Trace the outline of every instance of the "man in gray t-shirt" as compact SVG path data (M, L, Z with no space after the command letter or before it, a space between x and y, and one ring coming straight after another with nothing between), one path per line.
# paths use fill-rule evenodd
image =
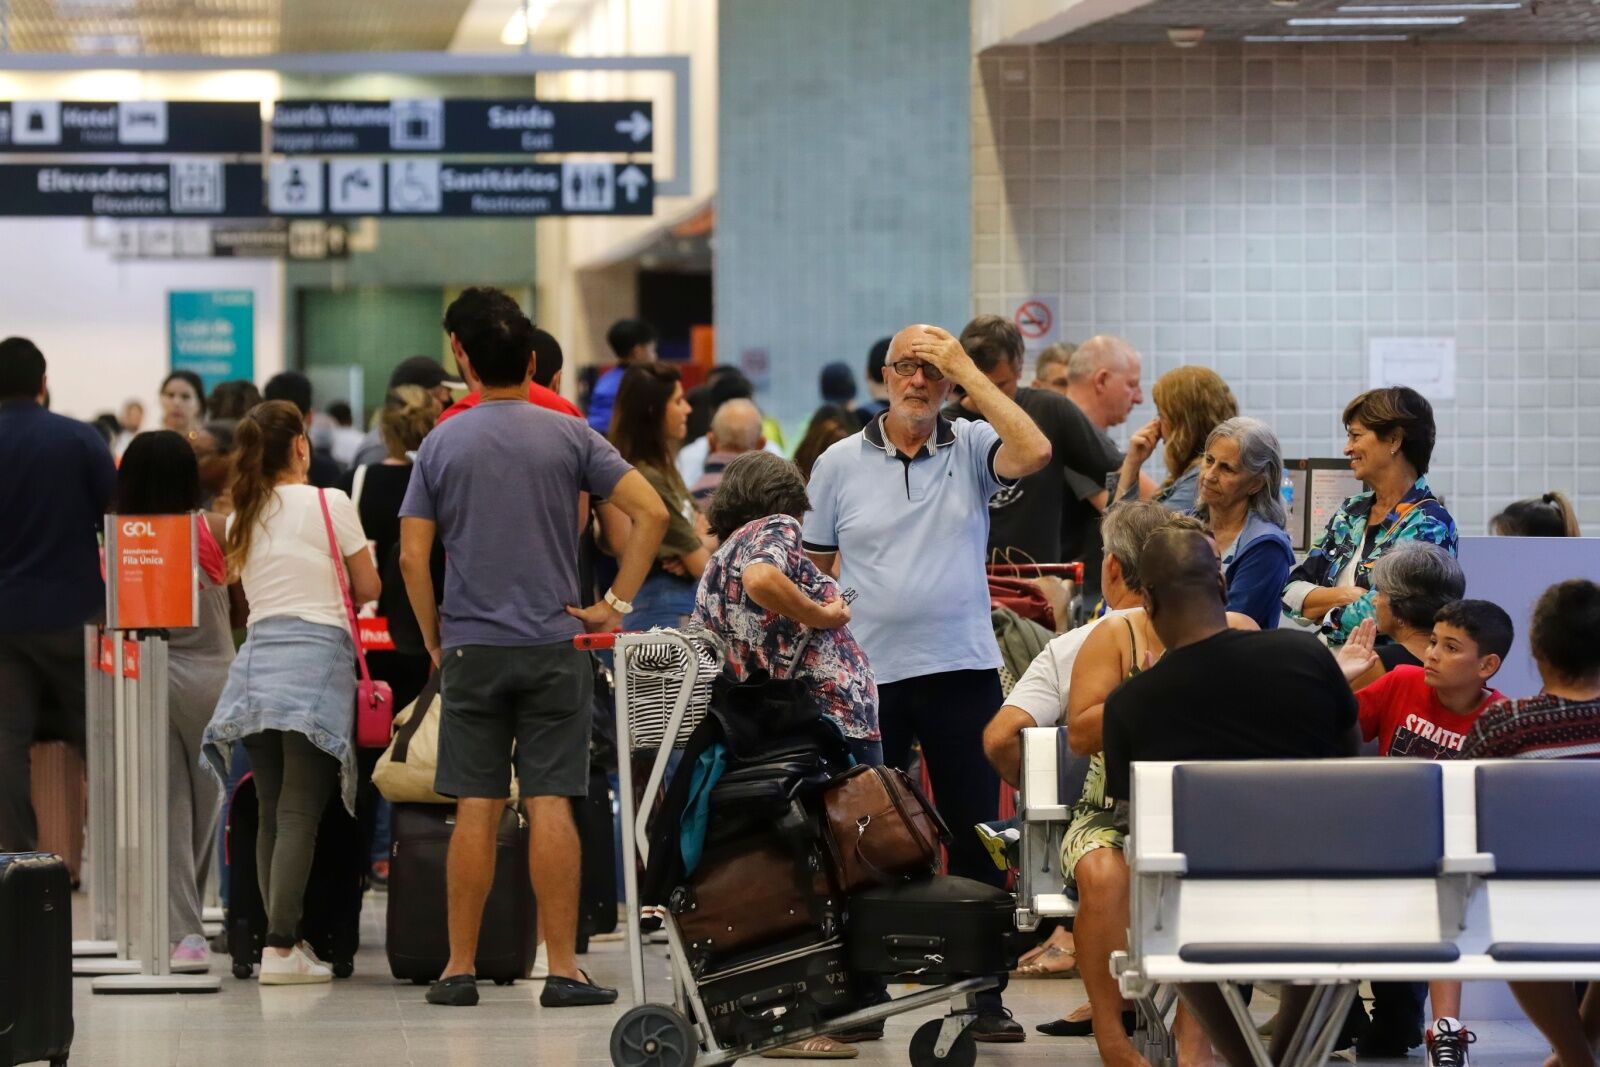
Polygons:
M495 289L467 289L449 308L444 321L459 366L483 382L480 404L430 432L419 450L401 511L401 566L423 639L441 674L442 709L435 790L458 799L448 865L450 961L427 995L430 1003L463 1006L477 1003L474 966L483 911L493 879L497 830L509 787L514 744L517 784L531 824L530 871L548 951L549 973L540 1001L547 1008L614 1003L617 991L593 985L578 969L575 954L581 849L568 798L587 794L591 680L589 657L571 644L579 633L617 630L654 559L668 516L659 496L611 445L580 420L529 404L533 326L511 299ZM607 498L633 521L616 580L601 602L581 609L578 570L579 495ZM436 537L444 542L446 569L444 605L436 611L430 557Z

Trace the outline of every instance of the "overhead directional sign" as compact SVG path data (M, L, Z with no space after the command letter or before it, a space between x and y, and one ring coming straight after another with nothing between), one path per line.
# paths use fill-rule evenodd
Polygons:
M119 260L233 258L341 259L350 257L350 226L344 222L315 219L291 219L265 217L246 220L168 219L115 221L112 233L112 256Z
M321 161L290 159L273 161L269 170L268 204L272 214L309 216L374 215L397 217L527 217L569 215L648 215L653 211L654 183L650 165L597 161L509 164L462 163L430 159Z
M97 216L129 218L255 216L263 213L261 167L253 164L231 164L199 159L155 164L0 164L0 216Z
M272 125L272 151L281 154L325 155L342 154L496 154L594 152L642 153L651 151L653 140L652 103L645 101L539 101L531 99L456 99L422 98L386 100L288 100L276 102Z
M16 101L0 104L0 153L149 153L258 154L263 146L259 105L254 102L175 102L153 101L100 102Z

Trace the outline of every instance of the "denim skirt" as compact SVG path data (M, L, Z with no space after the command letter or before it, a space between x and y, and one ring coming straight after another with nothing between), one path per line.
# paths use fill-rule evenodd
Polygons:
M228 678L202 740L202 761L225 785L232 746L253 735L271 730L299 732L341 763L341 792L346 808L354 812L356 769L353 724L356 688L354 644L348 631L284 615L254 622L229 669Z

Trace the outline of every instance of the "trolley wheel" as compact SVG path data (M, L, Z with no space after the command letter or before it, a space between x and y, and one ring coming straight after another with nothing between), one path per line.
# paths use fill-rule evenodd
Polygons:
M234 978L242 980L246 980L252 977L253 971L253 967L249 964L239 962L235 962L232 966L232 971Z
M354 972L354 965L353 961L340 961L332 964L331 967L334 977L342 979L350 978Z
M646 1004L634 1008L623 1015L614 1026L610 1040L611 1061L614 1067L692 1067L699 1051L698 1040L689 1022L671 1007L655 1004Z
M976 1042L969 1029L964 1029L943 1058L936 1056L935 1048L945 1019L929 1020L916 1030L910 1043L909 1056L912 1067L972 1067L976 1060Z
M408 980L412 986L427 986L431 984L429 980L425 978L412 978Z
M503 987L514 985L515 979L513 978L495 978L493 981L494 985Z

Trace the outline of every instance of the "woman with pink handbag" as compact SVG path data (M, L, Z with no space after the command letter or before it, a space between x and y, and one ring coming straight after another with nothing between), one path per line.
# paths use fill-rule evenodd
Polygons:
M320 818L336 787L352 813L356 783L355 743L358 720L375 729L393 709L382 683L373 683L364 669L358 686L355 666L364 665L351 634L355 625L350 599L375 600L381 586L357 512L346 494L307 485L311 450L300 411L288 402L269 401L250 410L236 432L238 458L225 546L228 574L241 580L250 608L248 635L232 665L227 683L204 736L204 755L223 781L232 745L243 744L251 760L261 810L256 855L261 894L269 917L259 979L264 986L329 982L333 973L297 936Z

